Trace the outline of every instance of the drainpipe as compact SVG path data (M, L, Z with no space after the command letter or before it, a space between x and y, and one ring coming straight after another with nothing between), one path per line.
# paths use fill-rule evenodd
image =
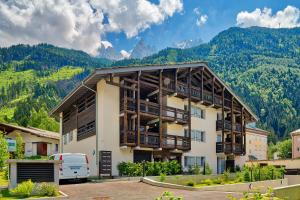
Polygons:
M60 149L58 153L63 153L63 126L62 128L63 120L63 115L62 111L59 115L60 125Z
M98 99L97 90L98 89L94 90L91 88L85 85L83 81L82 80L81 85L91 91L95 94L96 108L96 118L95 120L96 124L95 122L96 136L96 148L95 153L96 157L96 161L97 173L99 177L100 175L99 168L98 164L99 166L99 157L98 153L99 155L98 148ZM97 86L96 87L97 89Z

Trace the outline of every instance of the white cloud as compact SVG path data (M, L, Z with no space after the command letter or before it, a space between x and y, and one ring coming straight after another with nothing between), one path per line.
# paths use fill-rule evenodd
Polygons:
M109 41L101 41L101 48L103 46L105 49L110 48L114 47L113 46Z
M126 0L128 1L113 0L109 1L105 0L91 0L92 6L98 9L107 14L109 23L105 25L105 30L112 32L119 32L123 31L129 39L130 38L136 36L139 32L144 30L148 28L152 25L161 23L169 17L173 16L174 13L182 11L183 7L182 0L160 0L158 5L150 2L146 0Z
M236 19L238 27L239 26L244 27L257 26L273 28L289 28L296 27L300 26L300 21L299 23L300 15L300 11L298 8L291 6L287 6L286 8L277 12L276 14L272 15L272 10L269 8L265 8L262 10L258 8L256 8L253 12L243 11L239 13L238 14Z
M197 26L201 27L202 26L207 22L208 16L206 15L200 15L202 16L198 16L200 17L198 18L196 23L197 25Z
M6 1L0 0L0 46L8 46L21 43L30 44L35 44L43 42L50 43L59 46L83 50L91 54L97 54L98 50L102 46L109 45L106 40L101 42L101 37L108 32L124 32L127 37L133 37L138 35L138 33L148 28L152 25L161 23L169 17L173 16L174 13L182 11L183 7L182 0L160 0L157 5L146 0L128 0L124 1L120 0L70 0L66 1L62 0L14 0ZM108 17L108 23L104 23L104 16Z
M130 53L125 50L121 50L120 53L123 59L124 58L126 59L130 57Z
M200 27L204 25L207 21L208 20L208 16L206 14L202 14L201 16L201 12L199 7L197 7L193 9L193 11L197 16L196 25Z

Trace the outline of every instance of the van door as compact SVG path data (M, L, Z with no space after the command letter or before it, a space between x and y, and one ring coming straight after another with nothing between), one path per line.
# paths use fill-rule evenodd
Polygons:
M78 178L87 178L89 174L88 173L88 165L87 160L85 155L75 155L69 154L71 155L63 155L62 161L63 160L62 166L63 170L63 177L64 179L71 178L69 179Z

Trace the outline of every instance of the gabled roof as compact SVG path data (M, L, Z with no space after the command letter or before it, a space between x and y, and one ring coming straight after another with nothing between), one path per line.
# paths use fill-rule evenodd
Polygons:
M247 133L248 132L256 134L268 136L270 133L271 132L258 128L246 127L246 135Z
M295 130L289 134L291 134L291 136L300 135L300 129L296 129L298 130Z
M60 140L60 136L59 133L45 130L40 129L32 127L28 127L28 128L11 124L7 124L7 123L0 122L0 130L4 132L4 134L7 134L15 130L17 130L34 135L41 137L49 138L54 139Z
M211 74L215 76L218 81L232 94L234 98L238 100L238 102L242 104L245 109L251 114L257 122L258 118L252 111L241 99L241 98L236 95L230 87L225 84L223 80L216 75L208 66L206 62L195 62L193 63L179 63L175 64L157 65L146 65L128 66L105 68L99 68L95 69L93 73L92 73L87 77L72 91L50 112L50 115L58 116L60 112L61 112L65 109L70 106L74 103L76 98L84 94L88 90L86 86L90 87L94 87L99 80L105 77L110 74L125 74L130 72L141 71L150 71L170 69L185 68L190 68L205 67Z

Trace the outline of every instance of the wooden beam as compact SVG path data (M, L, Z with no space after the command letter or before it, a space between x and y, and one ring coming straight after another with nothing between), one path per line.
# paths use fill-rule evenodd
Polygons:
M136 108L137 112L137 121L136 119L137 127L137 145L139 148L140 144L140 77L141 73L140 70L137 74L137 89L136 102L137 110Z
M163 105L163 101L162 97L163 98L162 94L163 78L162 78L163 76L162 71L160 71L159 76L159 94L158 92L159 96L159 128L160 144L160 148L162 148L163 142L163 132L162 121Z
M191 76L192 72L191 74L192 69L190 68L189 67L188 74L188 112L189 118L188 122L189 138L189 150L191 147Z
M225 119L224 104L224 95L225 89L223 86L222 93L222 147L224 153L225 151Z
M231 102L231 151L233 154L233 146L234 148L233 144L235 143L234 139L233 128L233 104L234 98L232 95Z
M201 89L200 87L201 91L201 101L203 101L203 91L204 87L203 89L204 84L203 83L204 79L203 78L204 70L202 67L201 74Z
M213 77L212 82L212 103L214 106L215 102L215 77Z
M127 110L126 112L127 108L127 91L125 88L124 93L124 103L123 101L124 105L124 116L123 121L124 119L123 123L124 127L123 129L124 133L124 142L126 145L127 141L127 135L128 127Z
M147 97L153 96L154 95L160 92L160 89L157 89L147 95Z
M176 70L175 68L175 94L177 92L177 88L178 78L178 69L179 71L178 67Z
M244 113L243 115L244 111L244 107L242 107L241 114L241 124L242 132L241 130L242 134L241 133L242 137L242 141L243 145L242 148L244 149L242 149L244 156L246 153L246 136L244 126L245 126L244 119Z

